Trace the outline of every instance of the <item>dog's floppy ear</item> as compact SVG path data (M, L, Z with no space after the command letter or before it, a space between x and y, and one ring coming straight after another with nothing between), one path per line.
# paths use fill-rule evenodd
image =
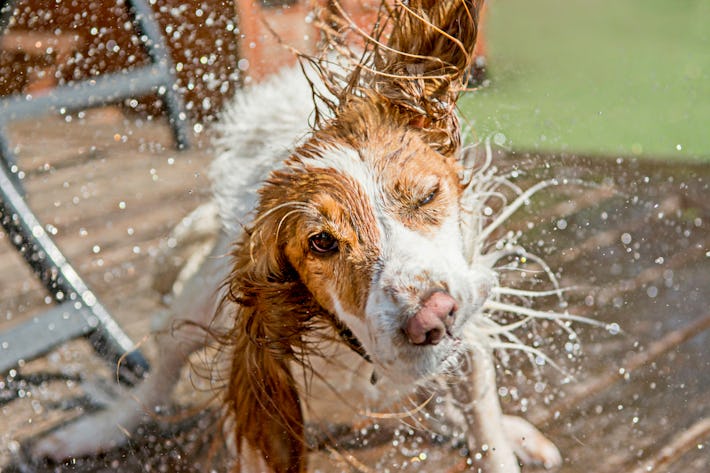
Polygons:
M233 419L235 445L239 451L237 471L241 471L244 464L266 464L272 473L300 473L305 471L305 456L303 418L297 389L288 365L288 353L278 353L286 347L278 347L279 342L270 342L275 346L270 346L268 330L260 318L259 308L247 308L240 311L231 342L234 348L229 380L227 406ZM258 461L253 455L261 456L262 462Z
M231 349L231 364L225 400L240 458L237 471L255 460L249 456L259 455L271 473L301 473L306 469L303 417L297 387L289 366L302 352L302 335L308 324L301 315L311 307L282 252L282 245L288 229L283 227L283 213L276 209L265 209L262 204L252 228L248 229L233 253L234 267L227 281L222 310L227 310L227 306L236 311L234 325L225 340Z

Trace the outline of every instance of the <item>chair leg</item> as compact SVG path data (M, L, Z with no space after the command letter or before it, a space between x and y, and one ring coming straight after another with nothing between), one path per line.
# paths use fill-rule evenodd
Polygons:
M121 361L119 377L124 383L133 384L148 370L148 363L108 312L100 303L44 230L39 221L27 205L4 168L0 165L0 220L10 240L57 302L74 301L72 307L84 316L85 332L98 353L113 363ZM46 346L44 352L49 351L53 346ZM38 356L43 353L37 352L33 356ZM44 329L39 325L36 329Z

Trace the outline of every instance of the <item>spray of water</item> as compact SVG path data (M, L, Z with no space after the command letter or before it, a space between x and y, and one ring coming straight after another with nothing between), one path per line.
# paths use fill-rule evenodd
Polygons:
M578 288L573 287L563 288L556 274L542 258L526 248L520 243L522 232L502 231L504 226L516 212L529 205L536 194L551 187L563 185L592 186L596 184L576 179L549 179L540 181L524 190L513 182L513 176L520 176L520 171L510 175L502 174L493 163L493 152L489 137L472 146L480 150L483 162L471 170L465 178L469 181L463 193L461 227L465 244L464 254L469 265L491 269L499 275L505 271L529 271L527 264L532 264L537 275L537 282L544 283L545 289L537 290L507 287L505 279L499 277L489 299L474 319L473 333L484 343L496 351L499 357L505 362L508 352L519 351L527 355L536 371L541 364L547 364L566 374L564 370L539 348L524 342L518 334L521 329L528 328L537 321L551 321L559 325L567 334L570 340L579 340L572 324L579 323L610 329L607 325L592 319L570 313L567 309L565 294ZM538 310L532 307L534 299L556 296L559 301L557 311ZM509 264L511 257L517 259L514 265Z

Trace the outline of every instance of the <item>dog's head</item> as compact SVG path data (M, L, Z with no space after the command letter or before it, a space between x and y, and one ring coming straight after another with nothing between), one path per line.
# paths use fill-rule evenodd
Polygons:
M382 32L390 37L387 46L369 39L364 57L346 81L329 84L336 95L331 118L322 121L312 135L262 187L255 220L235 251L235 266L228 282L230 297L242 306L233 334L237 340L230 384L230 397L236 417L237 437L263 453L275 471L299 471L291 466L303 447L298 441L303 426L297 394L288 367L289 360L302 360L308 353L305 336L311 327L326 320L352 344L360 344L378 373L402 384L412 384L451 368L463 347L460 338L463 326L484 302L493 281L490 272L472 270L463 255L459 204L463 187L459 160L460 136L454 109L457 96L464 87L476 37L478 1L445 1L398 2ZM251 433L250 427L265 422L258 412L279 412L277 424Z
M375 365L376 372L402 384L411 384L450 368L463 347L460 340L462 327L484 302L492 283L489 272L472 270L463 256L463 245L459 223L459 201L462 188L458 164L454 156L440 153L427 140L426 134L406 123L400 122L385 108L375 108L367 100L356 104L334 124L318 133L289 161L285 169L275 172L262 191L262 204L259 215L269 215L256 225L257 251L263 251L263 242L278 252L274 257L280 267L286 267L328 316L349 329Z

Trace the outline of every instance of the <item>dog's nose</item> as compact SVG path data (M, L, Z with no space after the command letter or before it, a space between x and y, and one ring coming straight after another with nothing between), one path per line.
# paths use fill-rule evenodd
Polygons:
M435 292L424 301L421 307L415 315L408 320L404 328L404 331L410 342L415 345L437 345L444 337L449 327L453 324L454 318L454 314L457 308L456 302L449 294L442 292Z

